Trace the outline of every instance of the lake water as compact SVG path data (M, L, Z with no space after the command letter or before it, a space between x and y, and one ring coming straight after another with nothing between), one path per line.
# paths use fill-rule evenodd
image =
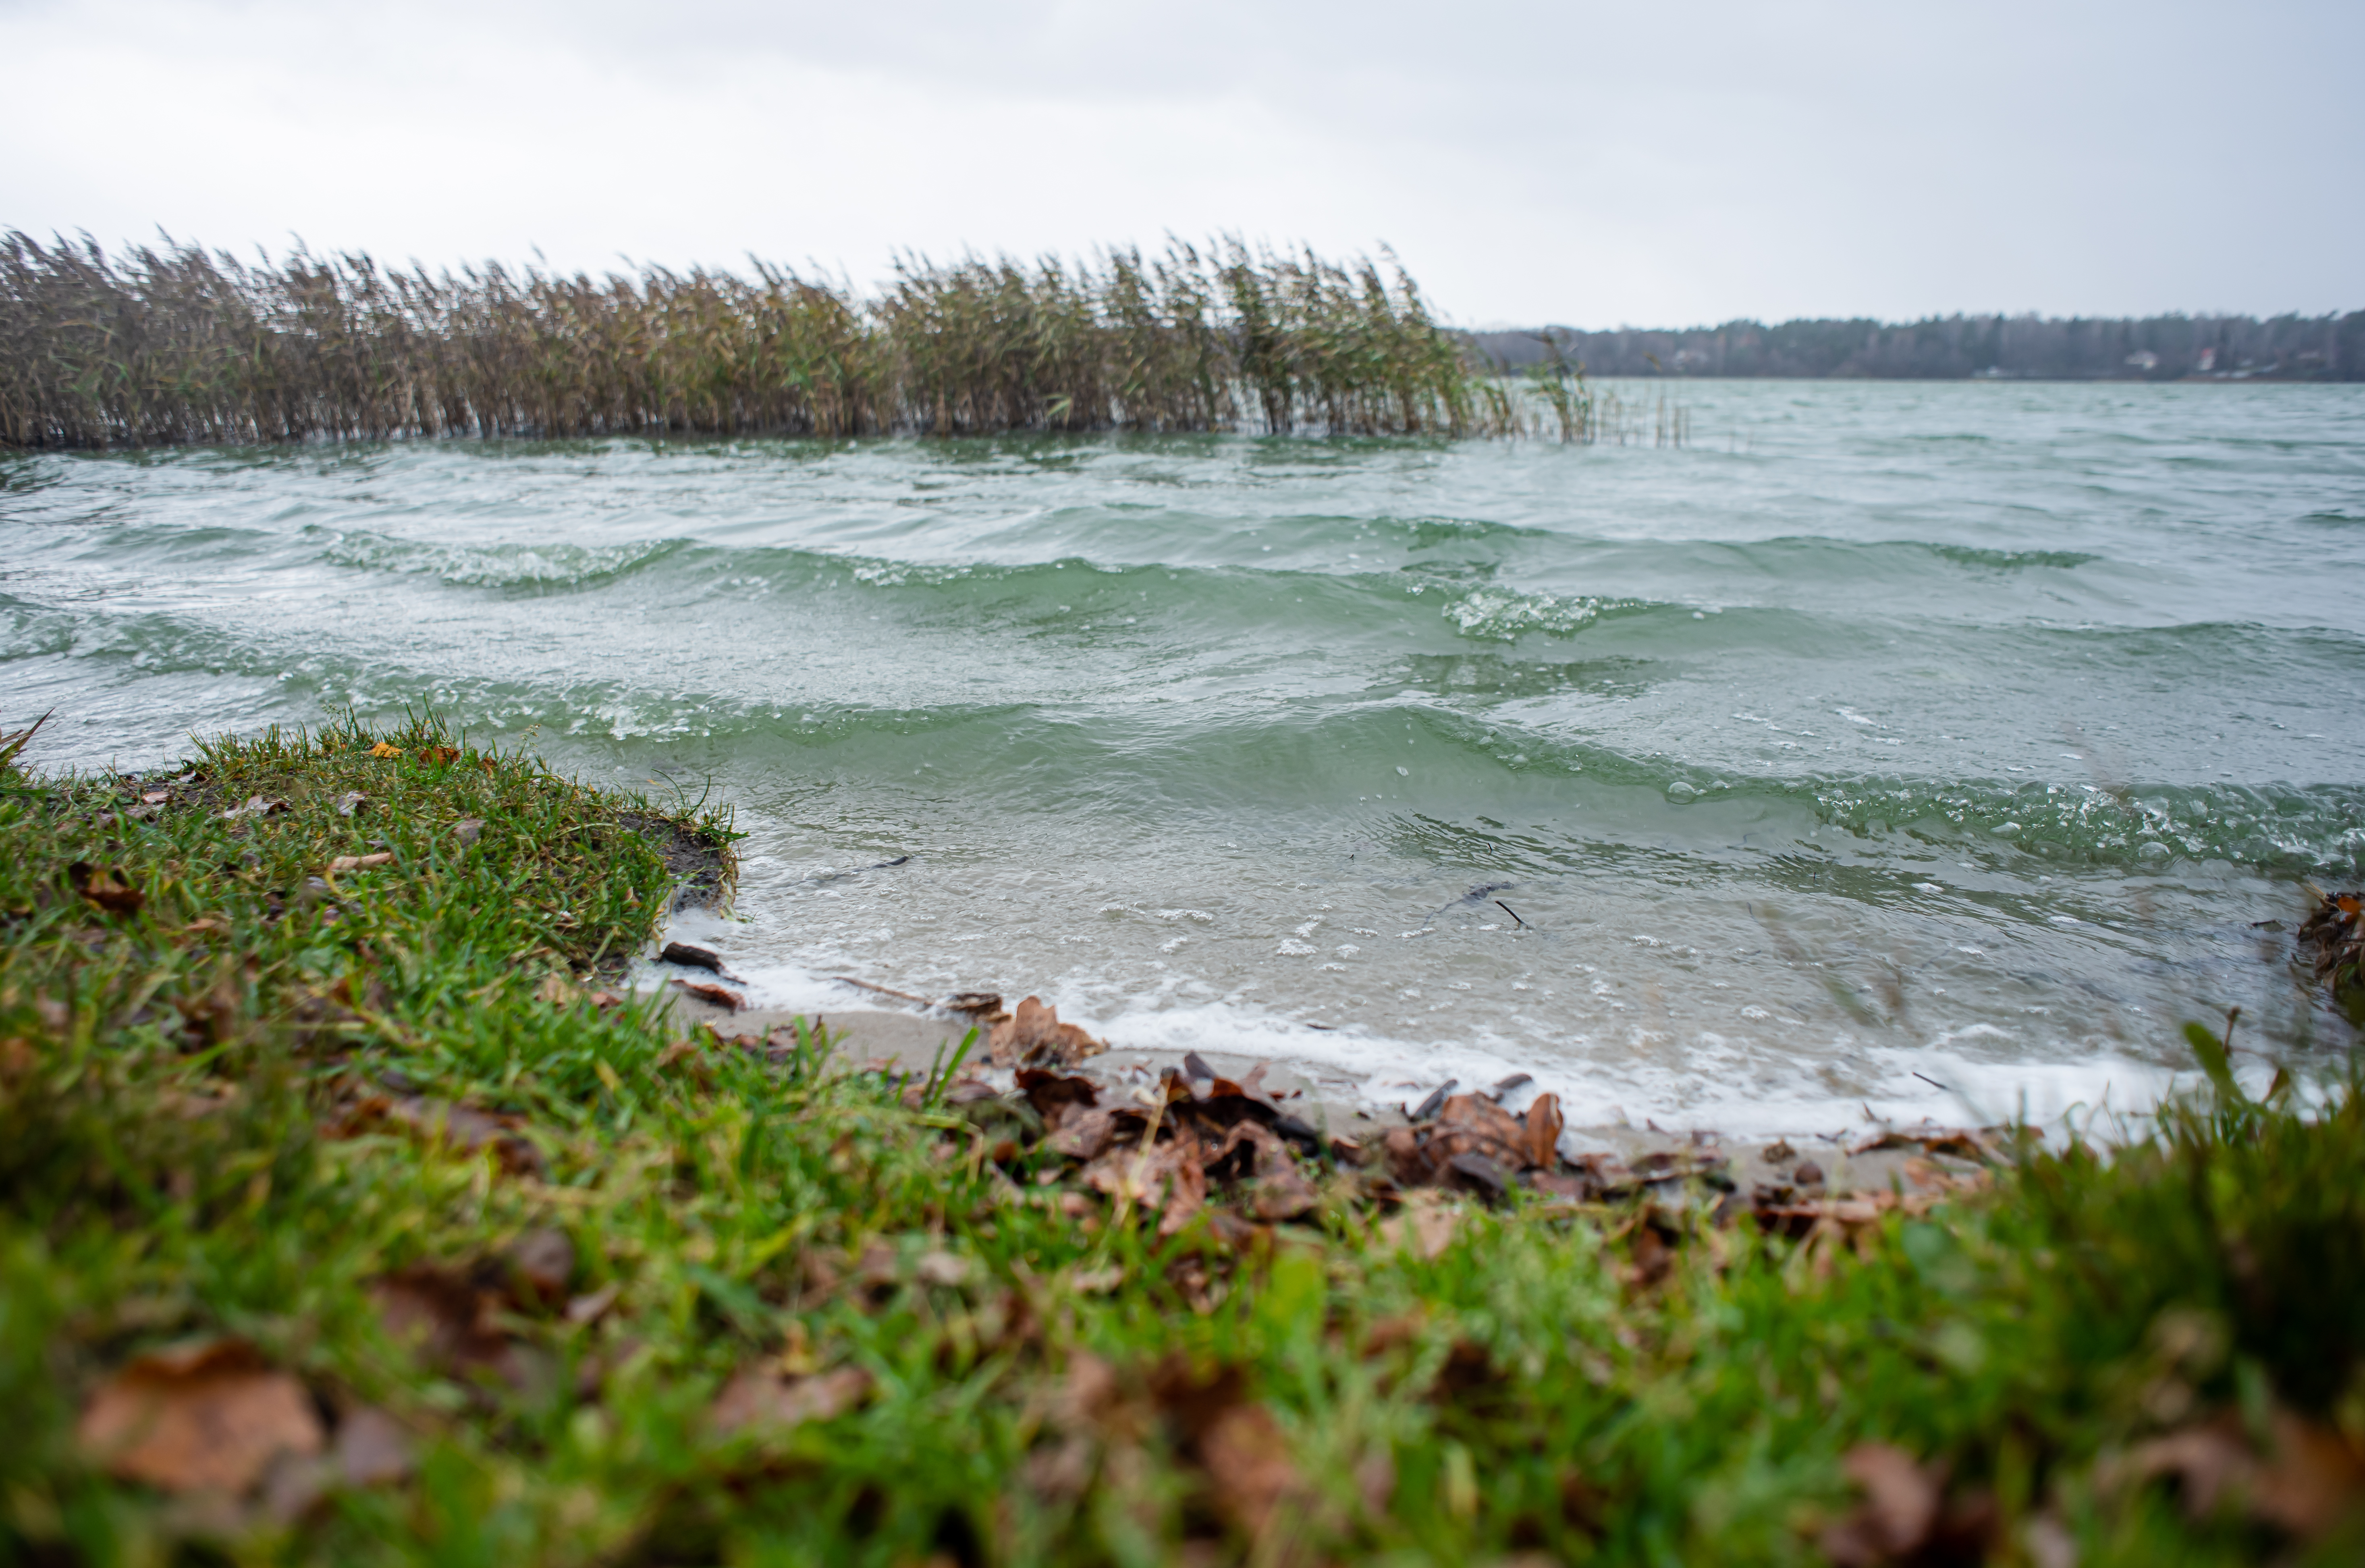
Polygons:
M2290 944L2306 879L2355 881L2365 852L2365 387L1708 382L1683 386L1691 446L1185 438L412 443L0 458L0 721L60 710L35 756L49 766L151 767L183 752L186 734L432 704L479 737L531 745L588 779L719 792L747 834L737 920L717 933L763 1000L830 1010L856 1000L835 973L913 991L1035 991L1124 1046L1258 1050L1318 1067L1375 1096L1529 1070L1586 1121L1771 1132L2147 1103L2188 1058L2176 1025L2241 1005L2247 1071L2342 1059L2354 1036L2294 976Z

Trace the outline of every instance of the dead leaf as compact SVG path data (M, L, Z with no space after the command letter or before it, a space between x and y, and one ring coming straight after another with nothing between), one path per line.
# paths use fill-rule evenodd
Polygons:
M371 757L381 758L397 758L403 755L401 750L388 743L382 741L372 746L368 754Z
M576 1248L566 1233L553 1227L540 1227L524 1232L508 1249L513 1277L523 1298L543 1305L552 1305L564 1299L576 1268Z
M736 1012L745 1003L743 997L723 986L693 982L675 977L669 983L686 995L730 1012Z
M222 813L221 820L228 821L285 813L290 810L288 802L283 799L270 798L259 794L251 797L240 806Z
M1318 1193L1299 1170L1283 1139L1257 1120L1243 1119L1232 1126L1216 1158L1208 1163L1216 1171L1233 1176L1253 1176L1257 1183L1248 1205L1256 1217L1270 1223L1300 1217L1318 1204Z
M429 745L419 749L415 755L422 764L429 766L443 766L458 759L461 754L458 748L440 745Z
M359 1487L402 1480L410 1473L416 1461L409 1431L386 1412L368 1406L349 1411L338 1424L331 1455L345 1484Z
M958 1286L969 1277L970 1266L968 1260L948 1251L935 1249L922 1253L913 1265L913 1277L919 1283L946 1287Z
M1056 1128L1062 1124L1062 1114L1070 1108L1089 1109L1098 1105L1098 1089L1091 1079L1081 1076L1065 1076L1041 1069L1021 1068L1016 1071L1016 1082L1031 1105L1045 1117L1047 1125Z
M485 824L482 819L468 818L456 821L451 828L451 836L464 848L476 845L481 836Z
M327 866L328 874L334 874L393 864L398 859L394 852L377 852L366 855L338 857L331 859Z
M564 1006L574 1001L579 993L578 988L564 975L554 972L545 976L534 993L535 1000Z
M790 1377L765 1364L749 1364L733 1375L708 1411L709 1428L717 1438L746 1432L782 1432L811 1421L827 1421L855 1407L869 1394L873 1381L870 1373L855 1366L806 1377Z
M2271 1423L2272 1452L2251 1488L2252 1512L2294 1534L2311 1537L2324 1533L2365 1499L2365 1463L2337 1431L2312 1423L2287 1410L2278 1410Z
M423 1361L444 1371L499 1366L510 1338L499 1320L504 1305L499 1293L479 1287L465 1274L446 1267L415 1263L369 1287L387 1337L409 1347Z
M367 808L371 798L364 792L354 790L345 792L339 797L336 807L338 814L344 817L354 817Z
M1393 1249L1408 1250L1423 1260L1435 1260L1451 1245L1459 1223L1459 1214L1437 1203L1418 1196L1405 1204L1399 1215L1382 1221L1378 1228L1382 1239Z
M1211 1424L1199 1442L1199 1457L1207 1473L1216 1506L1251 1539L1262 1537L1284 1501L1303 1489L1282 1429L1269 1411L1261 1405L1240 1405L1226 1410Z
M1011 1019L994 1025L987 1042L992 1061L997 1067L1014 1067L1042 1062L1070 1063L1104 1051L1107 1047L1077 1025L1058 1021L1055 1009L1031 995L1021 1002Z
M2097 1471L2097 1483L2105 1491L2166 1475L2176 1480L2187 1515L2196 1519L2208 1517L2230 1497L2240 1496L2250 1514L2298 1535L2314 1536L2336 1523L2365 1496L2365 1467L2341 1437L2286 1410L2277 1410L2271 1421L2271 1453L2263 1462L2244 1439L2239 1418L2228 1414L2141 1444L2118 1462Z
M1558 1165L1558 1143L1563 1130L1564 1119L1555 1094L1545 1092L1537 1096L1523 1116L1524 1143L1523 1151L1530 1168L1551 1171Z
M1116 1114L1111 1109L1093 1109L1070 1114L1047 1141L1046 1147L1062 1156L1088 1162L1093 1160L1107 1150L1114 1139L1116 1126Z
M79 1444L115 1475L174 1492L210 1491L242 1495L254 1488L278 1456L318 1454L325 1442L321 1423L304 1387L290 1374L271 1369L245 1341L225 1338L136 1358L96 1389L76 1426Z
M1207 1190L1205 1168L1194 1153L1186 1152L1186 1156L1171 1161L1168 1194L1162 1209L1158 1233L1162 1238L1178 1235L1204 1207Z
M68 868L69 880L78 892L110 913L125 917L136 915L144 904L144 895L114 871L94 868L86 862L74 861Z
M622 1285L621 1281L612 1281L596 1292L575 1297L568 1302L564 1314L569 1322L581 1325L593 1323L605 1315L620 1296Z
M1906 1452L1889 1444L1870 1442L1857 1445L1843 1460L1843 1472L1866 1493L1865 1501L1848 1517L1824 1531L1819 1545L1837 1568L1866 1568L1917 1552L1929 1539L1938 1520L1943 1491L1943 1471L1921 1466Z
M542 1169L540 1149L516 1131L525 1125L522 1116L489 1113L469 1106L420 1096L371 1096L352 1106L330 1130L333 1137L356 1137L371 1131L380 1123L395 1123L431 1145L444 1145L457 1152L471 1153L490 1147L504 1169L514 1173L531 1173Z

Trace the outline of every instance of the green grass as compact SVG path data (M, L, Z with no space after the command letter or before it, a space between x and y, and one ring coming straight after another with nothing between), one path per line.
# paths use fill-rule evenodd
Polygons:
M2232 1097L2169 1109L2158 1135L2108 1159L2033 1147L1985 1193L1797 1243L1663 1194L1654 1208L1462 1207L1434 1257L1363 1171L1309 1169L1325 1200L1304 1223L1250 1225L1235 1193L1171 1238L1063 1179L1063 1163L930 1084L829 1069L827 1040L801 1036L770 1053L669 1036L643 1007L599 995L602 974L651 934L672 887L644 803L606 797L423 726L212 744L151 815L124 780L0 773L0 1558L29 1562L416 1562L488 1563L1811 1562L1856 1505L1843 1457L1875 1439L1941 1465L1962 1552L1933 1540L1915 1561L2033 1562L2071 1540L2085 1564L2356 1561L2357 1522L2275 1524L2281 1460L2193 1518L2171 1477L2134 1478L2150 1439L2222 1418L2230 1444L2272 1455L2277 1431L2314 1434L2353 1466L2365 1447L2365 1103L2350 1089L2315 1116ZM134 1355L226 1334L295 1377L331 1427L380 1409L411 1432L409 1469L377 1483L207 1504L118 1478L73 1436L78 1411ZM708 1414L727 1378L751 1365L846 1393L835 1413L794 1426L721 1433ZM401 1341L381 1318L390 1280L479 1291L474 1350ZM522 1289L518 1246L559 1232L572 1248L555 1291ZM421 1104L507 1117L500 1139L439 1138ZM727 854L728 830L712 820L684 829ZM288 809L223 820L258 794ZM323 876L338 856L393 860Z

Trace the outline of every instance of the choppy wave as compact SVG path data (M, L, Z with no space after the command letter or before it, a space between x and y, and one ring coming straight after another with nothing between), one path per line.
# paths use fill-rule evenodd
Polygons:
M452 587L507 589L568 590L604 585L662 560L688 546L687 540L667 539L594 547L558 542L528 545L432 543L359 532L333 532L320 557L331 565L365 572L387 572L432 577Z

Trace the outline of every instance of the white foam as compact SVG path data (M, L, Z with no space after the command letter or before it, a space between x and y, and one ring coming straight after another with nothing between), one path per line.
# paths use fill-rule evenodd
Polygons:
M1351 1025L1322 1029L1274 1014L1244 998L1182 1002L1170 989L1099 1014L1108 994L1052 984L1037 989L1064 1018L1106 1038L1115 1049L1173 1058L1193 1050L1268 1058L1349 1086L1351 1097L1372 1109L1414 1103L1451 1078L1471 1090L1524 1072L1558 1099L1571 1128L1653 1125L1668 1132L1707 1131L1736 1138L1858 1137L1885 1126L1990 1126L2013 1121L2107 1139L2146 1126L2149 1112L2169 1094L2197 1087L2197 1077L2130 1056L2104 1051L2032 1060L2013 1031L1980 1022L1941 1032L1916 1045L1868 1046L1848 1036L1772 1043L1699 1031L1684 1040L1664 1035L1570 1038L1558 1051L1466 1025L1452 1038L1409 1040ZM790 962L732 964L750 1006L821 1014L891 1004L830 974ZM728 946L734 924L708 914L684 913L667 935ZM2252 1094L2265 1092L2273 1067L2253 1058L2236 1064L2236 1077ZM633 983L654 988L675 970L648 962L634 967Z

